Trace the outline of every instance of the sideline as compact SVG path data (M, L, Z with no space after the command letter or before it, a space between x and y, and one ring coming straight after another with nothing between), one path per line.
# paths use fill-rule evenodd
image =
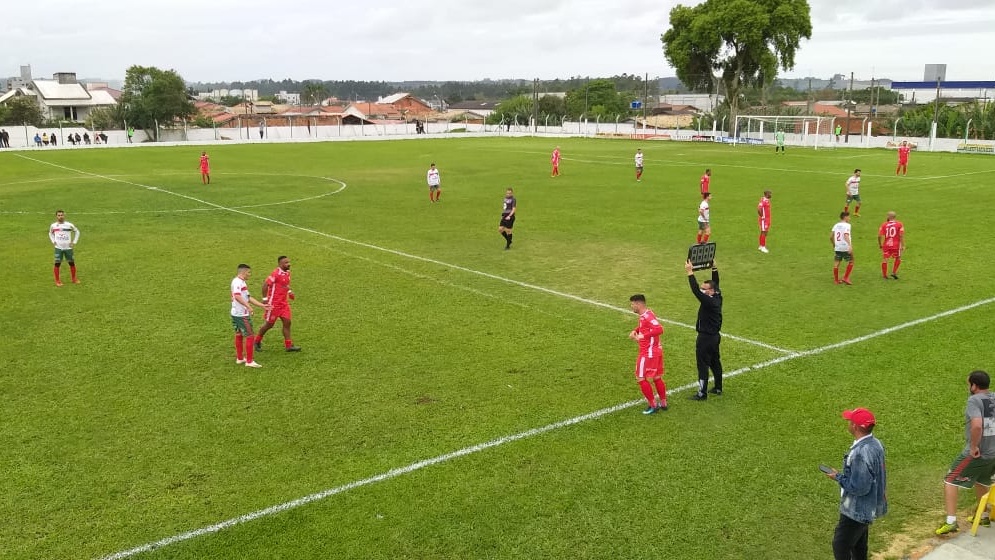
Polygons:
M601 417L644 403L644 399L637 399L551 424L495 439L390 470L380 474L359 480L226 520L219 523L182 533L102 557L99 560L120 560L209 534L261 518L270 516L361 487L391 479L442 463L502 445L532 437ZM995 302L993 297L884 329L862 336L761 362L725 373L724 378L730 378L803 357L813 356L862 342L925 323L950 316ZM697 382L672 389L667 394L674 394L697 388Z

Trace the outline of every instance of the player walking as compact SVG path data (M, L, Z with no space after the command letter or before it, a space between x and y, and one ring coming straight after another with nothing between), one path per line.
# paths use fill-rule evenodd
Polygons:
M710 169L706 169L700 180L700 191L702 195L710 192L710 183L711 171Z
M560 175L559 170L560 161L561 161L560 147L556 146L552 153L551 158L551 162L552 168L551 177L557 177Z
M859 168L854 170L853 176L849 177L846 183L846 197L845 206L843 212L848 213L851 202L855 202L855 210L853 216L856 217L860 217L861 198L859 192L861 177L861 171Z
M202 184L210 184L210 171L209 158L205 151L201 153L199 165L202 178Z
M505 238L506 242L505 250L510 249L512 243L514 222L515 222L515 215L517 211L517 202L512 188L508 188L504 197L501 218L499 225L499 233Z
M898 165L896 169L896 175L900 174L904 176L907 175L907 168L909 155L911 151L911 147L908 142L903 140L898 149Z
M711 234L710 225L710 204L711 193L705 191L702 195L703 201L699 204L697 221L698 225L697 243L701 244L707 242Z
M81 233L73 224L65 220L65 212L57 209L55 222L50 225L49 236L54 248L54 265L53 272L56 286L62 287L60 279L60 269L63 258L69 263L72 283L79 284L74 258L74 248L78 241Z
M840 285L839 268L842 259L848 262L842 282L848 285L853 285L849 278L854 265L853 258L853 252L851 236L850 214L847 212L840 213L840 220L832 229L830 239L835 251L833 274L835 283Z
M771 202L772 192L769 190L765 190L762 197L759 202L757 207L759 230L760 228L759 245L759 251L765 253L769 252L766 245L766 241L771 223Z
M257 368L263 367L254 361L253 350L253 327L251 319L253 305L270 310L270 305L263 304L250 295L246 282L251 274L251 267L246 264L238 264L236 277L231 281L231 296L232 300L231 315L232 322L235 332L234 342L236 350L236 364L243 364L248 367Z
M644 410L643 414L652 414L658 411L664 411L668 409L665 383L662 378L665 372L663 360L663 351L661 341L661 336L664 330L653 311L647 308L644 294L636 294L630 297L630 308L640 317L637 327L629 333L629 338L637 342L640 347L635 370L635 375L640 388L648 403L648 407ZM654 385L658 396L658 401L654 396Z
M881 265L882 277L885 279L889 278L887 272L889 259L894 259L891 276L892 279L898 280L897 272L901 263L901 257L905 247L905 232L903 224L896 220L896 213L893 211L888 212L886 221L879 227L878 238L879 247L882 251L882 261Z
M634 159L635 163L635 171L637 183L641 181L641 177L643 173L644 157L641 149L637 149Z
M293 344L291 336L291 321L292 317L289 301L294 300L295 296L290 287L291 275L291 264L287 256L278 256L278 266L265 281L263 285L263 302L271 306L264 316L265 322L255 339L255 347L257 351L262 350L262 340L264 336L275 324L277 318L281 319L285 351L290 352L299 352L301 348Z
M441 197L441 179L439 170L436 167L436 163L431 163L429 170L427 172L426 178L429 190L430 201L434 203L439 201Z

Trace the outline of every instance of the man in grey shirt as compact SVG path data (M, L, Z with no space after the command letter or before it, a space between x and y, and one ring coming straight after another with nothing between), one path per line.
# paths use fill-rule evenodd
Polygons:
M956 516L957 504L957 489L974 487L978 500L988 491L992 484L992 478L995 473L995 396L989 392L990 376L984 371L978 370L971 373L967 379L970 395L967 402L965 414L965 434L966 444L963 450L953 462L945 478L945 497L946 521L935 532L938 536L959 531ZM989 512L985 511L982 516L981 525L990 526ZM973 517L967 521L973 522Z

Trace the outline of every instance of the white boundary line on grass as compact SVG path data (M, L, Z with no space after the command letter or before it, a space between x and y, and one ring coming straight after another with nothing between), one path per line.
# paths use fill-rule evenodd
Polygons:
M157 187L84 171L18 154L14 154L18 157L53 167L85 175L122 183L187 199L218 209L223 210L327 238L410 259L438 265L545 293L631 315L631 310L579 296L469 268L409 253L346 238L244 211L237 208L224 206L184 194ZM779 347L762 342L729 334L723 334L726 338L760 347L787 355L793 355L796 351ZM694 325L657 317L664 323L689 329L694 329Z
M99 560L120 560L209 534L216 533L234 526L273 515L361 487L391 479L432 466L505 444L521 440L587 421L596 419L644 403L642 398L602 409L586 414L485 442L387 471L379 474L226 520L216 524L189 531L105 556ZM775 358L725 373L726 379L796 359L817 355L956 314L995 302L994 296L929 316L873 332L869 334L816 348ZM668 393L673 394L697 388L697 382L672 389Z

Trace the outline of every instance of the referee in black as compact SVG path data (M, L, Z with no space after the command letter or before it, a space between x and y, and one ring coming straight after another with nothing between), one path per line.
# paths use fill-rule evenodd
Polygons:
M689 398L700 401L707 399L708 393L722 395L722 368L720 350L723 299L719 289L719 274L713 259L711 271L711 279L703 282L700 287L694 274L692 262L688 260L685 265L691 292L700 302L696 325L697 336L696 345L696 359L699 381L698 393ZM714 387L708 391L708 373L710 367L714 378Z

